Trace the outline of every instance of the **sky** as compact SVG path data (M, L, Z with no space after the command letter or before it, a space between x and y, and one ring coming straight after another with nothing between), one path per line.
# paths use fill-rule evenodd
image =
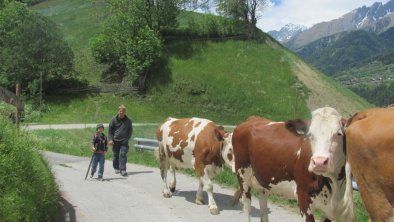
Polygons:
M375 2L381 2L384 4L390 0L301 0L271 0L272 4L265 8L258 22L257 26L265 32L277 30L289 23L306 26L309 27L317 23L328 21L338 18L347 13L357 8L364 6L370 6Z

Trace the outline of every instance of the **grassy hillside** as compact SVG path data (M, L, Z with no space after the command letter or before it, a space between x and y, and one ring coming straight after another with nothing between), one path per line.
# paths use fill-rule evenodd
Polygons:
M48 112L39 122L107 122L116 111L116 107L122 102L129 107L129 114L138 122L154 122L161 121L168 116L181 117L197 116L209 118L226 124L237 124L251 115L259 115L278 120L300 117L308 118L309 110L326 105L333 106L348 115L368 106L367 102L361 100L349 91L342 88L325 78L275 42L267 37L265 43L238 41L175 41L166 44L164 61L154 70L153 75L149 80L150 87L148 93L143 96L136 95L104 94L67 95L63 97L46 97ZM99 31L99 27L103 20L103 6L98 3L93 4L89 1L77 0L54 0L37 5L35 9L57 22L63 30L68 41L76 54L77 67L83 76L87 77L91 83L97 83L102 69L94 63L89 50L89 40Z
M144 97L109 94L94 94L74 96L73 97L48 99L50 113L41 120L45 122L86 122L109 121L110 117L115 114L118 104L123 103L130 108L129 112L137 122L158 122L169 116L180 117L200 116L229 124L237 124L251 115L260 115L275 119L287 119L296 116L307 116L309 112L303 97L297 94L294 86L297 82L297 78L292 74L290 63L284 60L284 56L284 51L275 50L264 44L239 41L228 41L224 42L182 42L172 43L167 49L172 51L169 56L168 73L158 70L154 73L156 77L152 78L151 89ZM282 59L283 61L277 66L270 65ZM52 114L56 114L56 118L52 118ZM61 103L57 103L60 99Z
M77 72L88 79L92 83L98 83L101 75L102 66L95 62L92 56L90 48L90 41L93 36L99 33L101 24L106 15L102 11L104 4L99 1L89 0L51 0L43 2L32 7L32 9L49 17L58 24L63 32L65 39L69 44L73 51L75 56L75 64Z

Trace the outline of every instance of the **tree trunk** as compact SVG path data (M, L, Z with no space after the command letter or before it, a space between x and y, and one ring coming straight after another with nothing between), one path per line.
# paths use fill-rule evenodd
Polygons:
M149 73L149 70L146 70L144 73L139 76L138 83L138 90L141 92L146 90L146 86L145 82L147 77Z
M21 116L20 111L21 113L20 107L16 107L16 111L15 120L16 128L19 129L20 121L20 114ZM20 100L21 87L20 83L17 83L16 86L16 97Z

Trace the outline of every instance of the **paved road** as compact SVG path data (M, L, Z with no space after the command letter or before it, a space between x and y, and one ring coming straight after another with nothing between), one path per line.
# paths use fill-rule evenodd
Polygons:
M68 217L65 221L91 222L89 221L106 222L140 221L159 222L217 222L221 221L230 222L246 221L243 213L239 206L231 207L230 203L234 190L214 185L214 196L220 210L220 215L213 216L209 212L207 205L198 205L194 204L197 185L197 179L189 176L178 174L177 179L177 190L172 198L163 198L161 191L162 184L159 169L131 164L127 164L128 177L124 178L113 172L111 161L107 159L103 182L92 179L83 180L89 163L89 158L80 157L48 152L42 154L48 159L64 199L65 206L68 210ZM271 212L269 216L271 221L302 221L301 217L295 210L269 204ZM257 200L253 198L252 221L259 221L259 209ZM206 202L207 197L204 192Z

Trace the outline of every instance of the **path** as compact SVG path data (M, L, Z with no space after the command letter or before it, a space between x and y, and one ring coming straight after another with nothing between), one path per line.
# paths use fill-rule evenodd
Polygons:
M196 205L194 201L198 182L196 178L180 174L177 175L177 190L172 198L163 198L161 191L162 184L159 169L133 164L127 164L128 177L123 177L118 174L114 174L111 161L106 161L104 181L98 181L94 179L84 179L90 160L87 158L49 152L44 152L44 156L49 160L52 169L68 210L68 217L66 221L91 222L89 221L106 222L134 221L165 222L217 222L221 221L230 222L236 222L246 221L245 216L238 204L233 208L230 204L234 190L214 184L214 196L220 211L220 215L210 215L207 205ZM271 221L302 221L301 216L293 209L289 209L269 203L270 212L269 216ZM252 221L260 221L257 199L253 197L252 210ZM205 201L208 200L204 191Z

